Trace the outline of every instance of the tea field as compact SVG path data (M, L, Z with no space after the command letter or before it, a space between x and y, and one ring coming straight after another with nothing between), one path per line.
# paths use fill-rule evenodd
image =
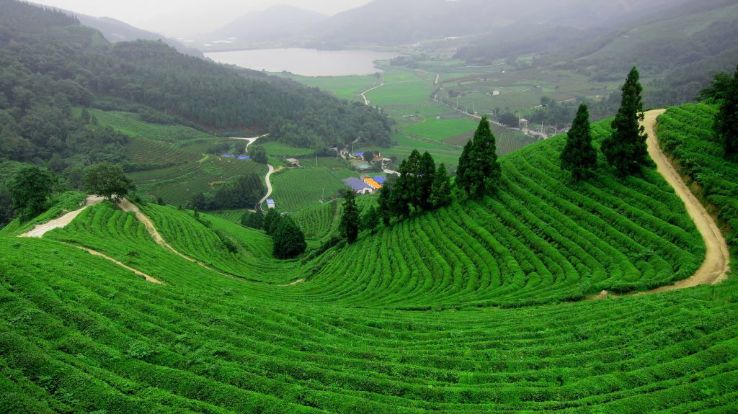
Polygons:
M17 238L23 227L15 223L0 233L0 405L7 412L152 412L371 413L476 412L727 413L738 411L738 287L734 273L726 283L661 294L584 301L585 297L602 289L620 292L644 290L690 276L704 259L704 246L678 197L655 171L620 182L601 164L599 178L579 185L571 185L556 161L564 139L559 136L502 158L505 185L497 196L476 202L459 202L446 209L362 237L357 244L285 263L271 260L271 240L261 232L245 229L224 218L150 204L141 207L177 254L157 244L148 229L131 214L104 203L87 209L68 227L50 232L42 239ZM315 238L332 232L338 205L317 205L294 216ZM668 134L668 119L698 119L712 110L698 105L666 113L660 131ZM92 249L162 281L155 285L102 257L90 255L77 246ZM732 170L717 157L694 157L695 168ZM675 149L699 144L698 134L674 134ZM81 195L69 195L56 211L74 208ZM609 132L606 122L593 127L598 140ZM729 187L728 179L714 185Z

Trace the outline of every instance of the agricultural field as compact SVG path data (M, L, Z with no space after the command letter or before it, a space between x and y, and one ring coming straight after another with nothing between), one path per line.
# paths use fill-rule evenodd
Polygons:
M738 163L725 161L722 145L715 139L711 129L718 109L708 104L689 104L679 107L672 108L659 118L659 130L660 142L664 150L676 160L683 175L689 178L694 185L692 186L706 203L713 207L715 213L724 225L727 239L735 254L738 250Z
M384 65L381 83L375 76L313 78L293 76L294 79L307 85L318 87L340 97L357 99L363 103L360 93L375 86L383 85L365 94L370 104L381 107L396 123L393 140L396 144L389 148L365 147L358 143L355 149L365 151L374 150L399 160L406 158L414 149L428 151L440 162L447 164L450 170L454 171L463 146L472 136L479 122L462 114L448 106L433 100L436 76L432 72L407 69ZM495 126L495 134L499 136L501 153L505 154L516 150L537 140L516 131L502 127Z
M4 231L0 236L0 354L2 407L12 412L172 411L213 412L335 412L374 413L563 411L570 412L733 412L738 410L738 299L735 275L722 285L661 294L568 303L598 285L626 289L662 284L690 273L702 258L701 246L678 200L654 172L619 183L604 170L600 179L573 189L555 165L562 138L555 138L504 158L505 186L499 197L461 204L364 238L354 247L334 249L312 260L280 263L270 260L268 237L207 214L196 219L191 212L148 204L142 208L176 250L205 263L203 267L157 245L139 221L106 203L88 209L67 227L38 240L13 237L18 231ZM152 284L103 258L90 255L75 246L87 246L159 279L164 285ZM319 232L329 227L329 214L316 208L315 218L304 217ZM229 253L222 240L235 241L239 253ZM598 124L595 132L600 138L608 129Z
M285 169L272 176L271 180L275 191L272 196L281 212L296 212L304 208L312 207L323 202L328 202L336 198L339 191L345 189L345 185L341 180L351 177L358 177L358 173L352 170L346 162L338 158L332 157L319 157L317 167L314 158L301 159L302 167L294 169Z

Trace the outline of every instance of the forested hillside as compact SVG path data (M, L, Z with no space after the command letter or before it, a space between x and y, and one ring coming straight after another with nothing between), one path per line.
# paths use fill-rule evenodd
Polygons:
M124 142L121 137L96 127L91 119L74 119L70 110L72 106L96 106L108 109L123 109L143 114L150 119L165 123L178 121L213 131L270 132L275 139L296 145L317 148L349 143L356 139L355 130L360 127L365 141L380 145L389 145L390 126L387 119L374 109L355 103L349 103L290 81L254 72L222 66L200 59L183 55L160 42L139 41L110 44L96 31L79 25L76 19L58 11L47 10L13 0L1 0L0 5L0 112L3 141L0 157L26 161L48 160L52 153L96 159L116 159Z

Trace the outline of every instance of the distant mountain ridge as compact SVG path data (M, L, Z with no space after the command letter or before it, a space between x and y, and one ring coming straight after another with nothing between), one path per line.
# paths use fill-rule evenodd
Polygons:
M298 37L304 32L327 20L328 16L316 12L285 5L277 5L262 11L249 13L239 17L222 27L212 32L195 37L203 50L208 51L243 48L266 47L285 42L298 42Z
M174 48L181 53L197 57L203 57L203 54L197 49L188 46L176 40L167 37L160 34L140 29L122 21L107 17L97 17L85 15L69 11L65 11L79 20L82 25L90 27L100 31L107 40L112 43L141 40L161 41Z

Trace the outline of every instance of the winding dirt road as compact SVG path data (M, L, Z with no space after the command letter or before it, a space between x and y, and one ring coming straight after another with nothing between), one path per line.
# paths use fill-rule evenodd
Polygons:
M727 279L730 268L730 256L727 243L716 222L686 184L669 159L660 148L656 130L658 117L666 111L660 109L645 112L643 124L648 136L647 142L649 154L657 166L657 170L673 188L678 196L684 203L687 211L704 241L706 246L706 254L704 262L694 275L673 284L648 291L636 293L635 295L648 295L674 291L704 285L716 285ZM604 290L598 295L589 297L590 300L599 300L615 296Z
M259 201L258 205L259 207L273 194L273 189L271 181L271 176L277 171L271 164L267 164L268 168L268 172L265 178L265 183L267 187L267 194ZM269 136L269 134L265 134L257 137L247 138L231 138L237 140L247 141L246 151L253 144L260 139Z
M705 261L693 276L669 286L665 286L654 290L647 293L659 293L708 284L717 284L727 279L730 266L730 255L727 243L716 222L703 205L691 191L662 150L659 145L656 132L657 118L666 111L661 109L646 112L644 123L648 137L648 151L657 166L657 170L674 189L677 194L683 201L689 215L694 222L706 245L706 254Z

